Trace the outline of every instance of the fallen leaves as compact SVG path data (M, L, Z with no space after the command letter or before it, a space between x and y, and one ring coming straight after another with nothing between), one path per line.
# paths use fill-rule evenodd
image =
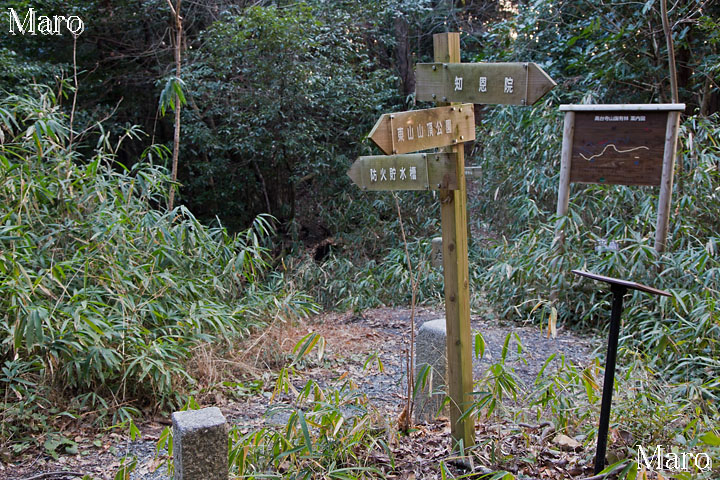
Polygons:
M332 381L347 381L357 385L367 396L371 407L377 411L371 421L374 430L386 431L388 451L381 448L369 453L367 459L390 479L440 479L442 467L457 477L473 473L499 475L503 470L522 478L553 480L587 477L591 471L592 455L583 448L580 440L568 432L556 432L551 422L530 425L492 418L476 425L477 446L460 460L452 450L449 423L446 418L409 428L407 434L399 433L392 420L398 419L405 404L404 395L405 355L407 340L403 335L408 327L409 313L401 309L378 309L359 316L350 314L328 314L287 329L278 338L262 337L271 352L247 354L286 359L292 355L292 345L312 330L326 339L322 357L308 356L306 363L299 367L305 380L311 378L322 384ZM209 390L204 401L220 405L229 420L242 426L241 433L260 427L284 422L284 417L265 415L271 405L272 375L268 375L254 387L250 382L235 380L223 388L216 386ZM67 435L78 446L80 455L60 455L65 461L43 460L22 471L25 475L54 469L60 466L84 471L99 479L111 478L119 464L122 436L105 432L100 438L89 434ZM580 349L577 339L563 336L547 342L533 328L519 329L524 342L540 342L535 348L526 349L523 357L535 366L543 365L549 348ZM487 362L500 356L492 349L501 344L508 330L482 323L481 327L487 346L483 359ZM160 465L151 452L138 460L138 472L152 472ZM438 318L436 312L419 310L417 320ZM611 432L611 440L621 442L624 432ZM533 379L537 373L523 370L518 373ZM143 428L144 440L158 439ZM274 401L288 402L292 399L275 397ZM264 342L253 339L251 345L261 346ZM525 364L518 364L518 369L525 369Z

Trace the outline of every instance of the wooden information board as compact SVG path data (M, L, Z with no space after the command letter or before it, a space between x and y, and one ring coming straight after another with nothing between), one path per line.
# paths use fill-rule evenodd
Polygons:
M685 108L685 104L628 104L624 105L561 105L560 110L565 112L559 188L558 193L557 216L565 216L568 210L570 186L572 182L581 183L656 186L660 187L655 245L657 252L664 252L669 221L674 165L677 147L677 138L681 113ZM556 231L557 245L562 245L564 238L563 231Z
M575 132L572 147L570 182L584 183L658 186L661 180L666 127L668 113L664 111L625 111L600 110L596 111L580 111L575 113Z

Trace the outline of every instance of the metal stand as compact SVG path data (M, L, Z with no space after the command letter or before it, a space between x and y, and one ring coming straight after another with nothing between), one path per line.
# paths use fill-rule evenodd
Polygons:
M615 284L611 284L611 291L613 295L611 318L605 369L599 428L598 435L594 474L599 474L604 468L611 407L615 373L617 350L621 321L621 317L623 306L623 298L627 291L626 287Z
M667 292L637 283L599 275L577 270L571 270L574 274L605 282L610 284L613 297L605 372L604 377L603 392L595 461L594 475L599 474L605 467L605 460L609 427L616 364L618 343L621 323L621 316L623 308L623 298L629 289L634 289L657 295L670 296Z

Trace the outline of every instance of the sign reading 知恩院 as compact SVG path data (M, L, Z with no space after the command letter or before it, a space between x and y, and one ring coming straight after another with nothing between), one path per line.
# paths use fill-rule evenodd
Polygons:
M457 179L456 166L449 153L419 153L384 156L361 156L352 165L348 173L353 182L363 190L374 191L422 190L438 190L442 189L451 190L457 189Z
M654 111L634 110L627 111L600 110L596 111L575 111L575 132L573 137L570 176L570 182L584 183L657 186L661 181L667 119L667 111Z
M423 101L462 102L481 104L526 105L531 105L552 89L557 83L535 63L502 63L421 63L416 65L416 99Z
M374 126L369 136L381 149L385 154L400 154L441 147L474 140L475 136L475 126L473 104L468 104L453 106L441 107L394 113L383 114Z

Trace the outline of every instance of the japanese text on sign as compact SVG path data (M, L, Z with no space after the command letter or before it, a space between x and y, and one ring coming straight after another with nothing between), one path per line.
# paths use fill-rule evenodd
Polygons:
M508 94L514 94L514 78L510 76L506 76L504 79L503 89L503 93ZM478 92L485 93L488 91L488 78L485 76L480 76L478 83ZM463 89L464 78L460 76L456 76L454 79L454 91L462 91Z
M438 148L474 140L475 136L475 128L473 104L462 104L387 114L383 114L377 122L370 133L369 138L379 146L385 154L401 154L434 148ZM469 86L464 84L465 89Z
M625 122L629 121L634 122L646 122L646 115L597 115L593 118L595 122Z
M398 143L406 141L406 139L410 141L416 138L423 138L427 135L429 137L445 135L451 135L453 132L451 119L444 119L444 121L440 120L427 122L424 124L417 124L419 125L410 124L405 127L398 127L396 130L396 140Z
M416 65L416 99L421 101L458 102L480 104L526 105L532 104L554 87L556 83L535 63L515 62L502 62L500 63L420 63Z
M371 182L375 183L376 182L395 181L397 178L399 169L399 180L408 180L408 175L407 171L409 170L409 179L412 181L417 181L417 167L413 165L408 167L398 167L400 168L391 167L386 170L385 168L380 168L380 174L378 178L378 170L375 168L369 168L369 175ZM389 175L389 181L386 175L387 172Z

